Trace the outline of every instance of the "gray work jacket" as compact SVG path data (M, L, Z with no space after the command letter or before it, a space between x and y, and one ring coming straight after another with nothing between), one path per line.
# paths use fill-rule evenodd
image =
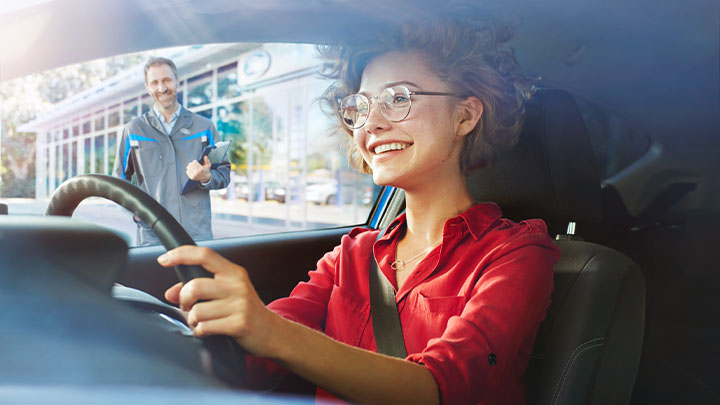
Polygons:
M208 184L185 194L180 194L187 180L186 169L188 163L199 158L205 146L214 144L219 141L216 129L212 122L206 118L191 112L180 106L182 110L170 134L166 134L157 116L151 111L130 121L124 129L118 148L113 171L115 176L131 181L134 174L137 186L154 198L184 227L193 239L198 240L212 239L211 218L211 209L209 190L225 188L229 182L230 163L226 158L222 164L211 167L211 179ZM140 245L155 244L160 243L153 232L144 224L138 224L138 241Z

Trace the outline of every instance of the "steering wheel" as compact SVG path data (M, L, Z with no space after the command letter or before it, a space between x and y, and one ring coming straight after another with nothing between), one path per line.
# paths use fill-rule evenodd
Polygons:
M124 180L106 175L90 174L73 177L61 184L52 195L46 211L46 215L71 216L79 204L88 197L103 197L120 205L138 217L153 230L165 248L169 250L184 245L195 245L194 241L184 229L167 210L148 194ZM230 384L237 385L245 380L245 352L231 337L218 335L201 339L212 356L212 369L216 375ZM213 275L200 266L177 265L174 269L181 282L186 283L195 278L202 277L212 278Z
M183 245L195 245L194 241L189 235L167 210L148 194L124 180L106 175L90 174L74 177L61 184L51 197L45 215L71 216L79 204L88 197L103 197L120 205L138 217L153 230L165 248L170 250ZM176 273L181 282L186 283L194 278L203 277L213 278L212 274L199 266L190 266L180 265L175 267Z

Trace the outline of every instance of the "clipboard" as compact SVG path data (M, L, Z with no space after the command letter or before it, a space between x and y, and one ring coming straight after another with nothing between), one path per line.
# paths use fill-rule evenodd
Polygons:
M208 156L211 163L211 170L218 167L225 160L231 141L224 141L216 143L215 145L208 145L201 154L198 159L198 163L204 163L204 156ZM198 181L192 180L189 179L185 184L180 194L185 194L193 191L199 188L200 185Z

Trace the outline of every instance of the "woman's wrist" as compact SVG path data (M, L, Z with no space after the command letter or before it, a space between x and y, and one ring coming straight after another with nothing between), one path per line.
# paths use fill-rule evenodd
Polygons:
M249 341L247 337L241 337L237 339L239 344L245 347L252 355L275 360L280 360L286 354L286 348L292 340L292 330L292 322L280 316L268 309L264 307L263 312L264 321L260 324L261 331L252 338L254 344Z
M274 326L272 332L268 334L267 343L267 352L265 356L280 363L287 363L293 361L293 355L296 355L300 349L297 347L303 339L304 330L303 326L280 316L269 310L273 316L272 322Z

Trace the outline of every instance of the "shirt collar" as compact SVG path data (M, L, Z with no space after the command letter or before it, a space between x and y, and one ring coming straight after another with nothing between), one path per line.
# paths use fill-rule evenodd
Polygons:
M169 124L176 120L180 114L180 113L182 109L182 105L179 103L169 122L165 123L165 120L163 116L159 111L154 103L153 104L153 110L156 116L160 121L162 124Z
M489 226L502 216L501 210L495 203L489 202L476 204L456 217L450 219L445 223L444 230L444 234L448 234L454 228L468 229L474 239L478 240ZM404 212L389 224L385 235L381 239L388 240L395 238L397 233L401 227L400 225L404 225L406 221L406 215Z
M502 213L499 207L495 203L489 202L474 204L473 206L455 218L449 220L446 224L446 230L449 223L455 221L464 223L466 227L470 232L475 240L480 239L490 225L502 217Z

